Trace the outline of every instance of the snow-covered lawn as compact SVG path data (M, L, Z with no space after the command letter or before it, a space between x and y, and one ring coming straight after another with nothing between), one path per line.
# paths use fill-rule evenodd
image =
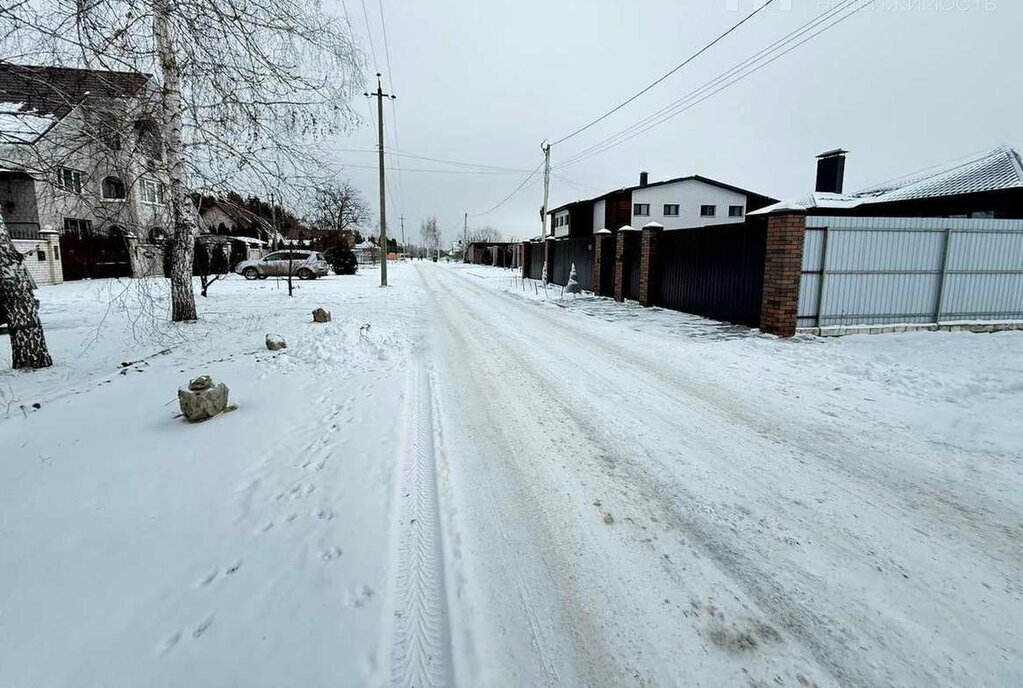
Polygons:
M293 300L273 281L215 283L197 325L167 325L164 281L71 283L38 291L56 367L30 374L10 372L6 341L0 349L0 686L72 686L597 685L1020 685L1023 681L1023 428L1023 334L929 333L784 340L682 314L540 289L501 269L415 262L391 267L391 289L378 289L378 272L301 283ZM229 384L236 410L194 427L176 417L176 387L204 371ZM267 332L286 337L286 352L265 351ZM333 311L331 324L310 323L316 305Z

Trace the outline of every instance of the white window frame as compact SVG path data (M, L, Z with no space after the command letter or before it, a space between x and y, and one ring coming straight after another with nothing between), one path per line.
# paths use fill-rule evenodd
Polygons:
M680 214L680 204L663 204L663 215L666 217L678 217ZM674 211L673 213L668 209L673 209Z
M716 212L717 206L709 204L703 204L700 211L701 217L717 217ZM711 212L707 213L708 208Z
M729 217L745 217L745 205L729 205ZM737 213L733 213L734 209L739 211Z
M82 193L85 174L84 171L66 167L59 167L57 170L57 187L62 190L78 194ZM66 177L69 177L72 183L68 185Z
M165 205L165 189L163 183L149 179L141 179L139 185L140 198L142 203L148 205L161 206ZM151 197L157 200L150 200Z

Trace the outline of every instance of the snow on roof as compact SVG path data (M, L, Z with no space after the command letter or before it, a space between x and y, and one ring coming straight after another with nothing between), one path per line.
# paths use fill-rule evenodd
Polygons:
M48 130L57 120L56 116L43 114L21 102L0 102L0 143L34 143L37 138Z
M356 244L354 248L359 249L373 249L378 246L367 240L363 240L365 241Z
M865 205L951 196L1023 187L1023 164L1018 151L1008 146L1002 146L992 151L957 161L881 183L852 194L815 193L801 199L779 203L748 213L748 215L766 215L783 211L803 211L815 208L830 209L847 209Z

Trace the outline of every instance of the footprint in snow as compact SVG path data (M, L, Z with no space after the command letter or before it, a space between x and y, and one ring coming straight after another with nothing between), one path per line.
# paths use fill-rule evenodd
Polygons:
M159 648L160 654L168 652L174 648L180 640L182 634L181 630L177 630L162 641Z
M217 578L219 571L217 568L213 568L206 574L200 579L196 582L196 587L204 587L209 585Z
M342 556L342 552L341 548L336 546L325 550L321 551L321 559L325 562L331 561Z
M375 593L368 585L363 585L347 592L345 598L345 606L353 608L361 608L374 597Z
M201 621L195 628L192 633L192 637L199 640L209 629L212 625L214 620L214 615L212 614Z
M237 560L224 570L227 575L234 575L241 567L244 562L240 559Z

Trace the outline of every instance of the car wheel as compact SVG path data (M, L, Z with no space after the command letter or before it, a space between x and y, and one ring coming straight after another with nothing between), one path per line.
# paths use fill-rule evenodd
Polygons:
M245 279L250 280L254 280L260 277L258 270L254 267L245 267L245 269L241 272Z
M296 273L300 280L312 280L315 276L311 270L307 268L300 268Z

